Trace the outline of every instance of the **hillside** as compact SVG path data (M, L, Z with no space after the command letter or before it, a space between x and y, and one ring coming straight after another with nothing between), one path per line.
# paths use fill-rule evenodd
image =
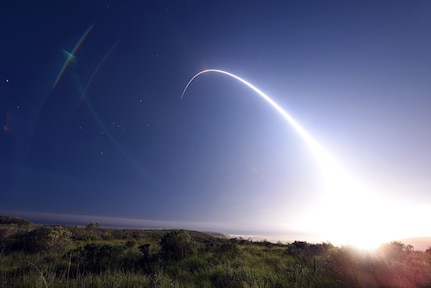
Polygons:
M431 287L431 249L426 252L414 251L411 246L398 242L387 243L373 253L359 252L349 247L336 247L329 243L311 244L306 242L298 241L288 244L276 244L265 241L256 242L242 239L228 239L219 234L212 235L198 231L172 230L111 229L98 227L96 223L71 227L35 225L26 220L14 217L2 216L0 220L0 287L264 287Z

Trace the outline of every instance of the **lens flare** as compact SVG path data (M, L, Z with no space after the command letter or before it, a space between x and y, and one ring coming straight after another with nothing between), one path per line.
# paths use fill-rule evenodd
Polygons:
M63 49L63 51L66 55L67 56L66 60L61 69L53 85L52 89L56 89L55 88L60 80L65 71L67 67L70 63L71 61L76 59L75 54L80 47L83 42L88 35L90 33L94 26L94 24L92 24L84 33L74 47L74 48L71 53Z
M117 40L117 41L104 56L97 66L95 70L93 72L85 88L82 93L80 98L80 102L82 102L84 99L88 91L88 90L97 74L100 69L111 55L113 53L120 42L120 40Z
M309 209L304 214L294 221L295 229L314 234L323 240L343 245L347 244L369 248L398 237L394 232L396 228L389 225L388 218L394 216L394 210L382 210L383 199L380 199L376 193L371 194L367 188L356 181L342 167L299 123L271 98L259 89L244 79L232 73L223 70L213 69L207 69L195 74L187 83L181 95L181 100L194 80L201 75L209 73L216 73L228 76L240 82L250 88L269 104L292 126L305 142L315 157L317 163L321 169L325 184L320 193L318 203L309 205Z

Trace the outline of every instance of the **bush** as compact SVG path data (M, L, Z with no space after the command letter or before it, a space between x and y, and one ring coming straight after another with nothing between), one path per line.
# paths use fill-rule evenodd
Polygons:
M237 244L232 241L226 241L226 242L219 244L216 251L217 255L222 256L224 256L228 258L236 258L240 253L240 251Z
M49 226L45 227L42 227L20 235L18 235L16 240L9 248L10 251L23 251L29 253L47 252L53 254L60 254L66 251L72 244L72 239L73 233L67 229L61 226Z
M76 255L73 260L77 262L82 266L84 266L87 271L95 272L99 272L111 269L117 269L121 268L125 258L124 252L126 249L123 245L100 244L94 244L92 243L74 250L72 251L72 255Z
M188 231L180 230L175 230L170 232L169 232L162 237L160 242L161 250L161 254L164 259L169 260L167 259L180 260L182 259L195 253L195 246L193 241Z
M7 225L13 224L21 226L28 226L32 224L30 221L18 217L8 216L0 216L0 224L4 224Z

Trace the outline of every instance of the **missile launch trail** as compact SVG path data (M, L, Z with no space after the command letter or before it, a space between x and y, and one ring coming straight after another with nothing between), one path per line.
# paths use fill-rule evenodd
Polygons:
M335 165L334 161L330 155L320 146L318 142L313 139L300 125L298 122L271 98L259 89L249 82L242 78L232 73L223 70L213 69L208 69L199 72L192 77L188 82L183 91L181 95L182 100L189 87L195 79L204 74L209 73L217 73L225 75L237 80L251 89L272 106L299 134L304 140L316 156L320 162L324 162L325 164L332 163L332 165Z

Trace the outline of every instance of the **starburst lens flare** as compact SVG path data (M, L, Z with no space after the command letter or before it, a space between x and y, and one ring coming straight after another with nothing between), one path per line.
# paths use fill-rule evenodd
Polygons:
M301 127L299 123L271 98L259 89L239 76L223 70L213 69L207 69L195 74L187 83L181 95L181 100L194 80L203 74L212 73L222 74L237 80L251 89L267 102L292 126L305 142L313 154L324 176L325 185L320 192L319 198L320 202L314 205L310 204L306 212L301 216L290 222L297 223L292 228L317 235L322 240L344 245L348 244L368 248L375 246L385 241L396 239L399 235L392 233L397 228L390 226L385 217L393 217L395 211L388 208L390 204L386 203L386 209L382 212L382 200L368 192L368 190L353 179L329 153Z
M81 46L84 41L95 25L93 24L86 30L74 47L71 53L63 49L63 51L66 55L67 57L58 75L57 76L52 88L54 90L61 79L67 67L70 63L72 61L76 59L75 55L78 50Z

